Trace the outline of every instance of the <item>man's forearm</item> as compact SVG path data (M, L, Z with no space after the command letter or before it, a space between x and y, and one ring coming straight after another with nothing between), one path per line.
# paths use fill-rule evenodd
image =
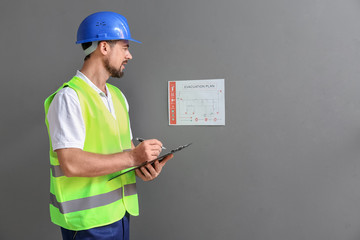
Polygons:
M67 177L92 177L101 176L113 173L134 166L135 161L131 152L124 152L112 154L99 154L87 152L80 149L72 148L65 149L61 149L57 150L58 157L62 170Z
M69 148L56 150L61 168L66 177L92 177L101 176L109 174L135 166L139 165L144 162L154 160L160 154L162 143L154 138L143 142L136 147L132 144L132 150L129 151L111 154L99 154L87 152L77 148Z

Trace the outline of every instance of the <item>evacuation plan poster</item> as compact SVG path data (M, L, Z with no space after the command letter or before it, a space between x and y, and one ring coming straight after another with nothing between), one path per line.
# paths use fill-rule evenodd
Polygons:
M225 96L224 79L210 79L208 80L194 80L172 81L168 81L168 107L169 125L225 125Z

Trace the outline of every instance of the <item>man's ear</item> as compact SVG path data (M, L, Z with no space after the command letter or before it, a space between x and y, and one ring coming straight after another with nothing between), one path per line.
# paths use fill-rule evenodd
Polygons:
M103 41L101 41L98 46L99 49L101 54L104 55L108 55L110 50L110 46L107 42Z

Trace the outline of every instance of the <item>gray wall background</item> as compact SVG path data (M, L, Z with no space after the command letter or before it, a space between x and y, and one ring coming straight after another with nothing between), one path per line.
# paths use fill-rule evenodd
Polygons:
M1 110L1 162L0 239L60 239L59 229L50 223L48 208L49 174L48 140L44 119L43 100L61 84L70 79L81 66L83 55L79 47L74 44L78 26L84 17L96 11L111 10L124 14L128 18L133 37L144 43L130 45L134 59L127 66L125 78L109 82L121 88L128 98L134 136L161 139L168 148L189 142L195 143L192 147L180 153L168 164L159 178L151 183L139 182L141 217L132 218L132 239L198 239L301 240L305 239L332 240L354 240L360 238L360 45L360 0L329 1L325 0L225 0L221 1L209 0L156 1L142 0L13 1L3 0L0 5L1 42L0 46ZM167 81L174 80L225 78L226 92L226 127L169 127L167 116Z

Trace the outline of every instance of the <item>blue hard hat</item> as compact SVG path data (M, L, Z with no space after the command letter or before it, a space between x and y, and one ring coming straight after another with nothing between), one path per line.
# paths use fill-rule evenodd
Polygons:
M129 27L127 21L125 17L117 13L113 12L106 11L104 12L100 12L94 13L85 18L81 23L78 29L77 34L77 39L76 44L98 41L109 40L126 40L142 43L132 38L131 37Z

